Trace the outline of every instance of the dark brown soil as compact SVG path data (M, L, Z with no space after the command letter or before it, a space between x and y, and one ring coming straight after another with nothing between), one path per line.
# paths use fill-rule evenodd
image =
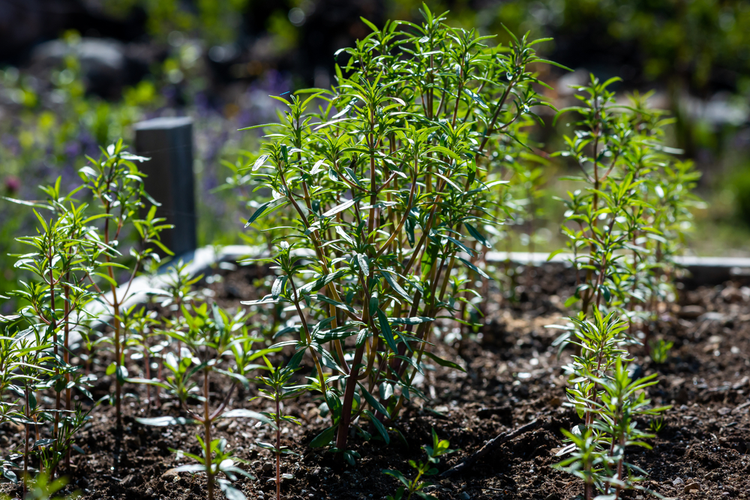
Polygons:
M436 480L428 492L440 500L491 499L571 499L582 493L581 480L550 467L561 460L554 455L563 445L559 428L569 428L579 422L575 412L564 406L566 381L561 369L567 357L558 358L552 343L558 333L543 326L564 321L563 302L571 293L574 276L562 267L549 266L518 273L515 283L505 285L511 292L491 291L486 305L487 323L475 340L439 346L466 368L466 373L439 367L427 374L423 388L432 400L408 406L396 425L404 440L392 432L391 444L354 437L351 446L362 456L355 467L341 464L334 455L307 445L328 422L318 415L318 401L310 394L286 407L305 424L284 429L283 442L299 454L283 460L282 471L295 477L282 483L283 499L383 499L397 490L397 480L383 474L382 469L397 469L411 476L408 460L424 458L421 446L429 443L432 428L456 450L437 466L444 472L497 435L538 418L542 426L509 441L476 463L467 473ZM649 473L643 485L667 497L691 499L747 498L750 490L750 417L750 288L736 280L717 287L681 291L678 304L664 309L660 321L650 326L652 335L675 342L668 363L655 365L639 350L635 363L647 374L658 371L661 382L649 392L655 404L674 404L651 449L629 448L628 460ZM77 438L86 455L78 455L70 472L71 487L82 491L86 499L172 499L205 498L205 481L200 475L176 474L172 469L183 462L169 448L198 453L193 427L152 428L138 425L132 417L146 415L135 400L126 400L127 417L123 436L115 434L112 408L95 409L91 423ZM240 419L222 424L216 434L225 437L237 456L248 461L244 468L256 476L255 480L243 479L238 482L248 498L274 498L272 455L255 444L256 440L271 441L270 430ZM235 271L220 270L223 281L207 284L221 305L230 306L257 294L253 281L264 273L259 268L241 268ZM253 393L236 397L231 406L268 410L264 400L246 401ZM3 447L21 440L17 429L5 428L0 436ZM174 403L167 402L151 415L175 413ZM108 379L102 380L98 388L106 394ZM20 491L6 486L4 491L19 496ZM647 498L631 492L627 498Z

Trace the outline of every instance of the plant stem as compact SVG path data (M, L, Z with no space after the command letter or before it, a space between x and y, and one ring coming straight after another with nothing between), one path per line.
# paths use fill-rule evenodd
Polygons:
M56 361L59 356L59 350L57 334L57 328L55 287L55 283L53 269L53 243L52 232L49 232L49 247L48 252L49 266L50 312L51 310L50 329L52 336L53 347ZM58 435L59 419L61 404L61 393L55 390L55 414L53 432L53 439L57 439ZM59 378L59 366L56 362L55 370L55 376Z
M24 424L25 428L24 451L24 464L23 487L23 496L25 499L27 491L29 450L30 429L29 431L30 414L29 407L30 402L28 382L27 380L25 383L25 422Z
M350 373L347 379L345 390L344 399L342 404L340 422L337 436L336 447L340 450L345 450L347 445L347 440L351 418L351 410L359 372L360 366L366 343L365 341L361 346L357 348L355 354Z
M108 274L111 280L110 286L112 294L113 318L115 361L116 365L115 376L115 394L116 416L116 426L118 430L122 430L121 409L121 389L120 378L121 370L120 363L121 359L120 350L120 331L121 327L120 322L119 306L120 306L117 295L117 288L115 284L114 268L110 265L108 265ZM108 247L110 243L109 225L110 217L105 218L104 233L104 242ZM110 202L105 204L106 208L105 213L109 216L111 208ZM111 263L111 257L107 253L105 257L107 264Z
M64 324L64 333L63 356L66 370L70 362L69 343L69 321L66 320ZM69 385L71 377L69 370L66 373L66 409L69 413L71 409L71 389ZM65 301L64 305L65 317L67 318L70 311L70 287L66 284L64 287ZM66 470L70 468L70 456L71 458L70 448L68 447L65 458L65 466ZM69 282L70 273L68 272L66 282Z
M280 470L280 458L281 454L280 447L280 437L281 433L280 424L280 404L279 395L277 392L275 400L276 412L275 418L276 422L276 496L277 500L281 500L280 493L280 483L281 479Z
M204 419L203 417L204 431L205 465L207 477L207 484L208 500L214 500L214 489L212 469L211 436L211 419L209 407L209 388L208 379L209 369L204 369L203 393L204 399Z

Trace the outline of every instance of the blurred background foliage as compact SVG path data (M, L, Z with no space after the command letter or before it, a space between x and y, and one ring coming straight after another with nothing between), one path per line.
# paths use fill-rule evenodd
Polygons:
M334 53L370 32L359 16L381 25L387 19L418 20L418 0L0 0L0 193L5 196L32 199L40 195L37 186L61 176L64 183L72 186L87 155L98 156L98 148L121 136L132 143L132 123L155 116L189 115L195 119L197 193L199 210L199 245L239 242L238 227L247 211L238 198L217 192L242 151L253 151L258 136L236 129L273 120L278 104L269 97L306 86L329 87L335 67ZM532 37L554 37L553 41L537 46L541 54L576 71L540 68L540 76L556 90L546 94L559 108L573 101L569 85L585 83L590 71L602 79L620 75L619 93L654 90L651 105L668 110L675 118L670 141L704 173L699 188L709 208L698 211L694 252L706 255L750 255L750 135L748 102L750 97L750 2L735 0L457 0L427 2L433 11L449 10L452 25L475 27L505 43L509 38L503 26L516 33L531 32ZM507 242L507 248L545 251L558 233L559 221L552 195L566 187L552 180L569 166L541 155L529 170L521 169L514 183L516 191L507 201L535 212L538 221L515 219L520 237ZM6 255L16 250L12 237L28 230L29 210L0 201L0 295L17 279ZM546 115L546 126L534 132L534 140L546 153L559 149L563 120L554 127Z

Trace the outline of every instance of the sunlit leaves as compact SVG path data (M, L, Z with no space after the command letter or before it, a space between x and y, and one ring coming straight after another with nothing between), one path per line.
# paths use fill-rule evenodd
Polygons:
M495 45L492 37L448 26L444 15L435 15L423 6L424 23L389 22L381 29L367 22L373 32L342 52L348 54L330 91L312 89L277 98L285 105L277 124L269 128L260 152L249 156L246 168L255 193L271 193L272 199L255 198L247 226L264 233L276 274L269 297L249 303L256 308L287 303L287 311L295 313L300 336L295 363L308 351L316 368L311 387L338 402L328 408L338 428L337 447L345 444L353 408L368 407L386 415L381 402L371 396L369 387L390 387L388 395L396 415L405 400L420 392L411 382L428 360L451 368L459 365L430 354L430 341L437 317L454 315L459 322L472 326L468 311L479 298L467 283L488 278L480 263L481 253L492 247L505 213L502 192L507 182L499 173L523 160L519 151L528 149L524 128L533 123L532 107L546 104L536 92L537 79L527 66L537 61L531 41L524 35L509 47ZM333 438L334 426L313 441L325 445ZM329 388L327 379L344 381L344 387Z

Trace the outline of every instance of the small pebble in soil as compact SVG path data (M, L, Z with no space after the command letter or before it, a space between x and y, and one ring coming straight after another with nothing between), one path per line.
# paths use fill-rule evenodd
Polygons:
M687 493L694 490L698 490L698 492L701 488L699 483L695 482L691 482L684 487L683 492L683 493Z

